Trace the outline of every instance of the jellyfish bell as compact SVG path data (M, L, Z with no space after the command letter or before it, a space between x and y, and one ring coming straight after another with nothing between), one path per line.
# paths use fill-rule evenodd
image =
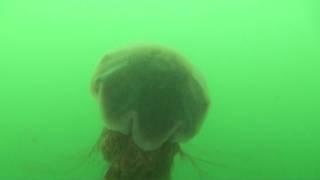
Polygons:
M102 59L92 80L92 92L98 99L108 129L122 133L131 137L136 145L143 150L147 151L151 151L156 149L166 142L178 143L186 141L192 138L199 130L203 122L209 106L209 100L204 82L198 74L192 69L190 64L180 55L170 49L159 46L151 45L143 45L122 49L109 53Z

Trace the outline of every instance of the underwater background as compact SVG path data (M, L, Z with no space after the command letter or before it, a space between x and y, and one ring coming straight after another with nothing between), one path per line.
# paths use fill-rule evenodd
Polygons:
M67 0L44 1L36 0L0 0L0 180L102 180L107 167L94 147L103 125L97 105L89 90L89 82L98 62L105 53L115 48L137 43L146 42L161 44L175 49L187 57L206 80L212 104L202 129L196 137L183 145L184 151L192 157L194 163L187 158L177 156L172 176L174 180L320 180L320 17L320 2L315 0L168 0L157 1L137 0Z

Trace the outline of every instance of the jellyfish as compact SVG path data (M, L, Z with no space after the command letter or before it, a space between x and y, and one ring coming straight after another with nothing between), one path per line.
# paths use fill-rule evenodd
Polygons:
M136 45L128 47L117 49L106 54L99 63L92 79L91 90L99 105L105 126L101 138L100 149L104 158L110 165L105 175L105 180L171 180L170 173L174 158L177 154L182 152L180 145L194 137L200 129L207 113L210 103L206 87L203 78L193 68L186 58L174 50L160 45Z

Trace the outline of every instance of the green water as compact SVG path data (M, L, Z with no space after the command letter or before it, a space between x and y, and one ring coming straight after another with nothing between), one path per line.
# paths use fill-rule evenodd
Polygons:
M201 132L191 141L183 145L185 151L193 156L197 166L193 167L191 162L177 157L173 172L173 180L315 180L320 179L320 42L320 2L315 0L226 0L192 0L133 1L109 0L48 1L32 0L0 0L0 9L0 180L102 180L106 166L98 154L88 155L100 132L102 125L97 105L89 92L89 82L97 63L105 52L111 49L138 42L153 42L173 47L189 58L196 68L201 71L207 82L212 102L212 106Z

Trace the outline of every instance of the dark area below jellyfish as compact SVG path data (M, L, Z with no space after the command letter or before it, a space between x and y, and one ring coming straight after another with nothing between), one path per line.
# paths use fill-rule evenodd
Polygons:
M105 55L99 64L92 80L92 91L97 100L100 105L104 120L106 125L100 141L100 149L103 154L105 160L111 164L105 175L105 180L170 180L171 169L175 155L182 151L179 144L188 140L195 136L199 130L207 113L210 103L207 92L202 80L185 58L174 51L170 49L153 45L140 45L116 50Z

